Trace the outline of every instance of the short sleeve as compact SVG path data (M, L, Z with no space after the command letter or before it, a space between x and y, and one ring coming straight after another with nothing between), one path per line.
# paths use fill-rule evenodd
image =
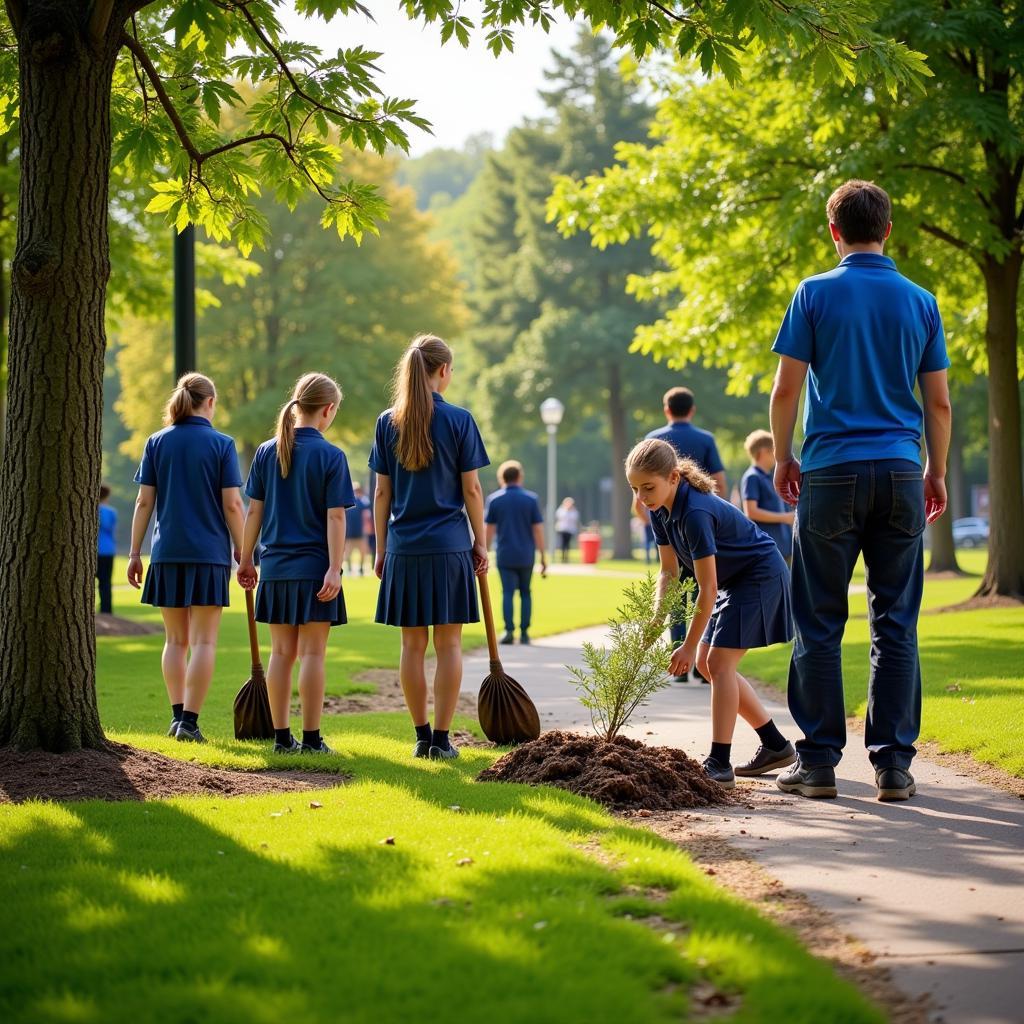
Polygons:
M715 440L712 436L709 440L709 446L706 464L708 472L712 474L718 473L724 471L724 466L720 457Z
M332 446L331 456L327 469L325 480L326 486L325 491L327 508L349 508L355 506L356 502L348 463L344 452Z
M812 362L814 351L814 331L806 285L802 282L798 287L792 299L772 348L773 352L808 363Z
M493 525L497 525L498 522L496 505L494 500L495 496L493 493L487 500L485 512L485 523Z
M717 553L717 547L715 541L714 519L710 513L699 509L690 512L686 515L683 524L683 533L693 561L713 555Z
M154 458L152 438L149 438L146 443L141 461L137 471L134 477L134 482L147 486L156 486L157 482L157 477L154 462Z
M532 501L531 512L531 524L535 524L542 523L544 520L539 504L539 502L535 496Z
M670 542L667 533L664 517L652 513L650 519L650 523L656 544L660 546L670 546Z
M741 482L742 498L745 500L753 500L757 501L760 497L760 489L759 484L753 473L745 473Z
M380 475L389 476L391 471L387 460L388 446L388 432L387 428L389 421L388 413L383 413L378 418L375 430L374 442L369 456L368 463L369 468Z
M929 334L923 351L918 373L936 372L949 368L951 364L947 354L943 324L937 304L933 300L931 304L928 328Z
M490 461L486 451L477 425L472 416L467 414L465 426L460 441L460 446L458 462L459 472L464 473L487 466Z
M237 453L233 442L227 441L223 446L221 457L221 488L241 487L242 483Z
M265 501L266 485L265 475L268 449L261 446L257 451L252 463L245 486L245 493L251 499L259 501Z

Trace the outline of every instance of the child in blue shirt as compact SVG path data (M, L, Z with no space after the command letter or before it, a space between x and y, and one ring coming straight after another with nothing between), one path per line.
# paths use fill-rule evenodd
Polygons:
M674 675L684 675L695 663L712 684L712 745L703 767L709 776L727 788L734 788L736 776L757 776L793 764L796 752L780 733L749 683L736 670L747 649L789 641L792 637L787 567L773 541L725 500L714 494L715 480L689 459L680 459L669 443L651 438L635 446L626 461L626 475L637 499L649 509L660 556L659 603L666 588L679 577L680 562L693 573L698 585L696 609L682 645L674 651L669 668ZM733 770L730 762L732 738L738 713L756 730L762 743L752 761Z
M127 578L137 590L143 579L141 546L154 511L156 515L149 568L141 600L160 608L166 632L162 668L173 715L168 735L180 741L204 742L197 720L212 678L222 608L228 606L232 542L237 552L242 542L243 517L238 460L233 439L212 429L217 397L213 382L200 373L188 373L180 379L165 408L165 428L148 439L135 480L140 486L133 517Z
M745 448L752 463L741 479L741 493L745 514L773 539L788 564L792 554L794 512L787 508L775 489L773 480L774 458L774 445L771 433L763 429L754 431L745 439Z
M101 484L98 514L98 535L96 576L99 590L101 614L112 614L112 576L113 564L116 553L116 537L117 511L106 502L111 492L109 486Z
M375 621L402 628L400 680L416 733L414 756L448 760L459 755L449 740L450 724L456 709L462 678L462 624L479 620L475 575L485 575L488 566L482 490L477 471L490 463L476 424L469 411L447 404L442 397L451 380L453 360L451 349L437 336L423 334L413 340L396 369L393 387L394 405L379 416L368 466L377 474L374 508L377 545L375 571L381 581ZM435 728L429 724L424 660L431 626L437 665L434 680Z
M310 373L297 380L291 399L281 408L276 437L263 443L256 452L245 488L250 499L238 572L239 584L251 590L258 584L255 619L270 625L272 649L267 678L277 753L332 753L319 732L325 687L325 654L330 627L347 622L340 577L345 544L346 509L356 504L345 453L324 438L337 413L342 396L337 383L322 373ZM300 745L289 730L292 671L297 657L300 661L299 686L302 707L303 739ZM261 541L259 574L254 566L254 548Z

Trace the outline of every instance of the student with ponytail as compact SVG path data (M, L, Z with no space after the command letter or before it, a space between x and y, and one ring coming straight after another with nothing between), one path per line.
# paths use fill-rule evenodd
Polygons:
M625 462L626 475L637 500L648 509L660 557L659 603L665 588L680 575L680 562L695 576L698 586L696 610L681 646L673 653L668 671L683 677L695 664L712 685L712 750L702 765L707 775L727 788L735 787L735 776L756 776L788 766L796 760L795 750L779 731L747 680L736 670L747 650L792 640L788 569L774 541L728 502L715 494L715 479L689 458L679 458L674 448L664 440L648 439L635 446ZM732 769L731 744L738 713L757 732L761 744L752 761Z
M272 644L267 678L277 753L331 753L320 732L325 684L325 656L330 627L347 622L340 577L345 546L345 509L356 504L346 455L323 436L336 416L343 395L336 382L322 373L309 373L298 379L291 398L281 409L275 438L264 442L256 452L245 489L250 499L238 572L239 584L250 590L257 586L256 620L269 624ZM297 743L290 729L292 673L296 658L300 662L298 683L302 709L303 740ZM254 567L254 549L260 541L260 573Z
M212 678L222 608L228 606L232 543L236 551L241 547L243 522L239 466L233 439L212 429L217 397L213 381L199 373L182 375L165 408L165 428L148 438L135 481L140 484L133 520L127 579L138 590L144 577L140 549L152 516L156 512L149 571L146 575L142 601L160 608L166 631L162 668L173 716L168 734L180 741L204 742L197 720Z
M459 756L449 739L450 725L456 709L462 678L462 624L479 621L475 576L486 574L488 564L484 520L484 499L477 471L490 463L476 424L469 411L447 404L441 396L450 384L453 364L451 349L437 336L423 334L413 340L397 366L393 382L393 406L379 416L368 466L377 474L374 509L377 548L375 570L381 580L375 621L402 628L400 680L417 737L413 756L447 760ZM434 678L434 729L429 724L425 658L431 626L437 663Z

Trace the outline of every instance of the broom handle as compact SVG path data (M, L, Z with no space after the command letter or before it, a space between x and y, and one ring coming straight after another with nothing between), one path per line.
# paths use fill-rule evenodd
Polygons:
M247 589L245 592L250 646L252 665L254 669L258 668L262 670L257 630L254 614L254 602L253 591Z
M500 663L497 640L494 624L489 588L487 580L487 573L477 577L483 612L492 672L500 669Z

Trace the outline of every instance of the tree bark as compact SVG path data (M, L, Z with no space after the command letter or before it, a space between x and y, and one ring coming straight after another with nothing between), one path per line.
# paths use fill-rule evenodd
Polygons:
M611 442L611 456L613 547L613 558L629 560L633 558L630 524L631 491L625 478L624 465L628 452L626 416L622 395L621 368L612 362L609 366L608 385L608 408Z
M18 29L22 138L17 240L12 263L7 440L0 477L0 744L57 751L103 746L95 688L94 587L101 457L102 386L105 348L104 303L110 264L107 229L111 83L118 45L116 32L106 31L107 42L89 39L89 6L73 0L21 5Z
M950 572L962 574L957 560L952 528L953 515L947 510L929 529L931 549L928 568L928 572Z
M1022 257L1018 249L1000 263L990 257L984 266L987 300L986 344L988 363L990 533L988 564L977 595L1004 595L1024 599L1024 487L1022 476L1021 415L1018 381L1018 302Z
M947 464L947 479L948 505L947 514L950 519L950 532L952 522L967 515L967 503L965 481L963 436L959 422L959 416L954 408L954 415L952 420L950 441Z

